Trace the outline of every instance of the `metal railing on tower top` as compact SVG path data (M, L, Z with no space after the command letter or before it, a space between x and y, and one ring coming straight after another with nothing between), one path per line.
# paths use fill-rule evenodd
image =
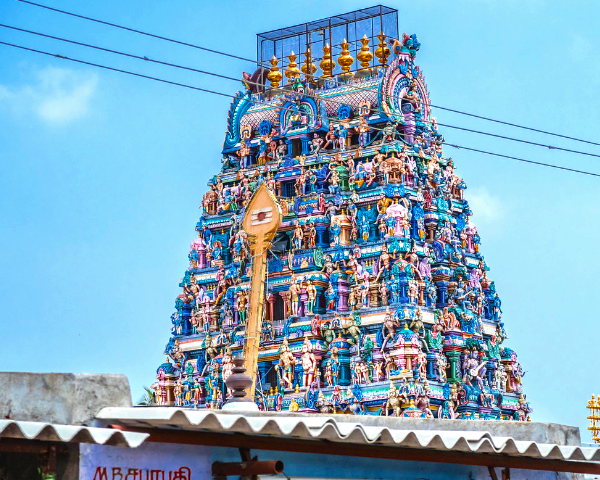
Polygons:
M269 77L272 87L274 82L282 85L291 84L293 80L303 74L310 77L334 76L369 70L373 67L384 65L390 53L386 44L389 38L398 38L398 10L388 7L379 5L306 23L262 33L257 35L257 64L259 71L257 81L265 86L268 73L276 72Z

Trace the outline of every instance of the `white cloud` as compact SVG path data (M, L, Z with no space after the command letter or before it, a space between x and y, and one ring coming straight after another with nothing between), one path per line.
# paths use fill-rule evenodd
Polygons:
M466 190L465 198L468 202L473 214L473 219L476 224L491 223L502 221L505 217L507 213L507 208L499 198L489 193L489 191L484 187L475 187Z
M92 72L82 72L65 68L47 67L33 74L36 81L28 85L12 88L0 85L0 106L5 105L11 108L15 112L22 114L33 114L46 123L57 125L65 124L83 117L89 112L91 101L95 93L98 83L98 75Z

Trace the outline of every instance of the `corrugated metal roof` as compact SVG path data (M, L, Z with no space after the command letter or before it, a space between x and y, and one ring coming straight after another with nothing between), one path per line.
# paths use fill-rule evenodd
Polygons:
M53 424L38 422L7 420L0 420L0 438L9 438L59 442L91 443L105 445L135 448L142 444L149 435L144 433L130 432L123 432L113 429L70 425Z
M250 435L277 436L317 441L344 442L356 444L370 444L482 454L495 454L557 460L600 462L600 449L584 447L540 443L532 441L516 440L510 437L493 436L487 431L410 430L361 424L359 415L355 422L337 421L335 416L317 415L311 416L278 413L244 414L205 410L196 410L160 407L150 408L103 408L96 418L133 427L175 428L220 433L241 433Z

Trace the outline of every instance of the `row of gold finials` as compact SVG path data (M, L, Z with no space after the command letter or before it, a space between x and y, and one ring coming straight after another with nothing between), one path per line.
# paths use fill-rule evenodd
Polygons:
M590 416L586 417L590 421L590 425L587 429L591 431L594 444L595 443L600 444L600 395L598 395L597 401L593 393L591 399L588 403L587 408L590 412Z
M290 84L303 73L306 78L312 78L318 67L313 62L312 54L310 46L304 54L305 60L300 70L296 62L297 56L293 51L288 57L289 61L284 73ZM356 57L360 63L362 72L369 73L373 54L370 50L368 37L365 35L361 40L362 46ZM354 58L350 54L349 48L350 44L345 38L341 44L342 50L337 62L340 66L342 70L342 75L351 76L350 68L354 62ZM327 43L323 49L323 56L319 66L323 73L322 77L331 77L336 65L331 53L331 47ZM378 47L374 52L381 66L385 66L388 58L391 52L387 46L385 40L387 36L383 32L376 36L379 40ZM267 77L271 84L271 88L277 88L282 80L283 76L278 65L279 61L274 55L270 61L271 65L270 71Z

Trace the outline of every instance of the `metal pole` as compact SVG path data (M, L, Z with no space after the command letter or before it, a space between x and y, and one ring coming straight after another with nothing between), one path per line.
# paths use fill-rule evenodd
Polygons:
M279 460L274 461L252 461L225 463L221 462L214 462L212 465L212 476L243 476L262 475L281 474L284 469L284 463Z

